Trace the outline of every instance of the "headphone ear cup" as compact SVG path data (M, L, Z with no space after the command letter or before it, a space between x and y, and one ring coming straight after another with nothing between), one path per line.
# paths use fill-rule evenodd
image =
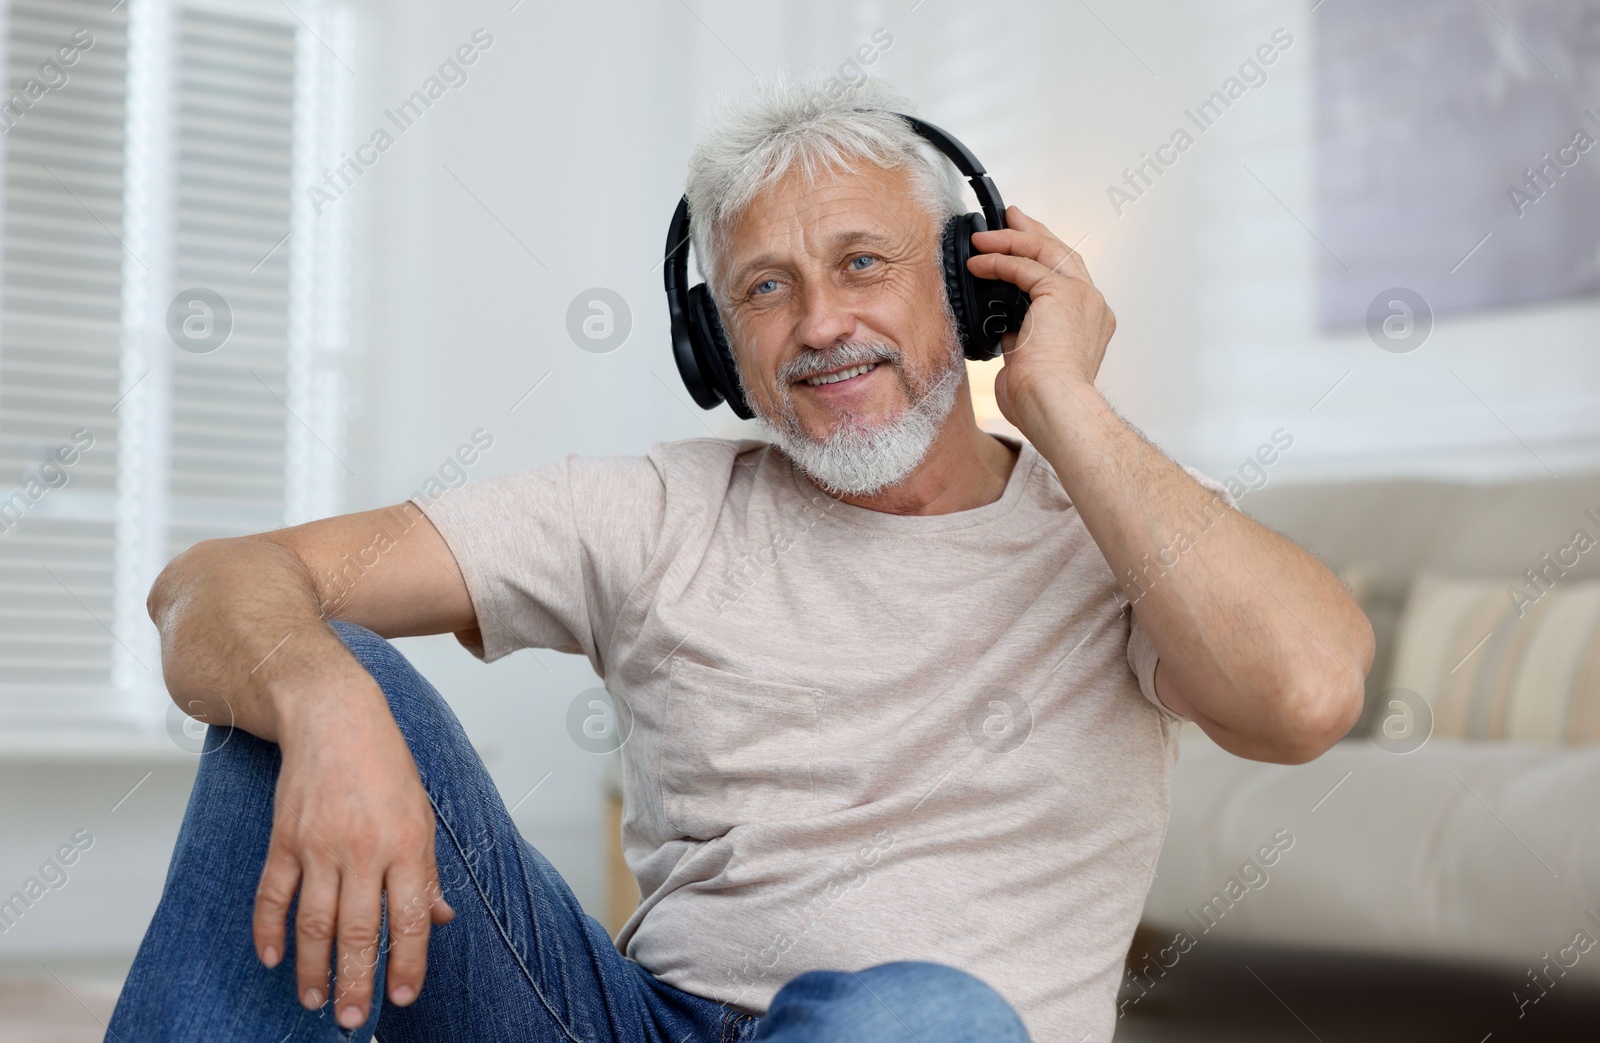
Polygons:
M951 217L945 226L942 245L945 286L966 358L976 361L990 360L1001 354L1001 334L1018 331L1030 301L1028 295L1013 284L1000 280L979 279L967 270L967 262L973 254L971 235L987 229L986 221L981 213L973 212Z
M689 325L696 356L700 361L708 382L717 390L737 415L744 419L752 419L754 415L746 402L739 383L736 364L716 307L705 284L701 283L691 288L688 295Z
M1002 280L974 279L972 280L974 295L978 303L978 340L991 345L986 358L995 357L1002 353L1001 334L1018 332L1031 301L1027 293L1014 284Z
M963 233L969 214L951 214L944 224L944 231L939 238L939 263L944 274L944 299L950 302L950 315L955 321L955 334L962 342L962 354L969 358L973 357L973 345L965 318L971 315L970 287L966 278L966 260L971 252L971 237ZM967 245L963 251L962 242Z
M973 278L965 267L971 252L972 219L980 215L970 214L951 215L944 226L941 242L942 265L946 295L965 357L975 360L982 360L993 356L989 354L982 354L983 346L976 341L971 317L977 314L977 303L973 291Z

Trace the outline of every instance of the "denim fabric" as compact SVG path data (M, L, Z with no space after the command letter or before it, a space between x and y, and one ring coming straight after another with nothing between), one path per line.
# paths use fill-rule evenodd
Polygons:
M386 1043L569 1041L632 1043L912 1043L1010 1043L1029 1039L1018 1016L991 987L966 973L937 963L901 960L857 972L809 971L786 983L762 1018L669 986L618 952L602 924L586 914L558 871L519 835L490 776L443 698L390 643L360 626L335 621L334 630L383 688L437 815L436 857L442 889L457 917L431 934L426 982L418 1000L404 1009L382 1003L384 959L377 959L372 1017L352 1032L337 1026L330 1003L318 1011L303 1010L296 997L292 908L285 957L273 971L258 963L251 936L252 904L268 846L279 761L278 747L239 730L211 727L157 911L131 968L105 1038L114 1041L367 1041Z

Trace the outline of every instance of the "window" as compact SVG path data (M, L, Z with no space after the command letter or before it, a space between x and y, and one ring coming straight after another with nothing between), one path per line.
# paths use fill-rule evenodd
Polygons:
M274 528L334 512L340 492L347 226L337 208L315 216L303 188L344 119L351 78L326 45L340 38L346 15L332 3L162 2L111 4L78 0L11 0L6 28L6 98L0 100L0 148L3 152L3 309L0 313L0 727L160 727L166 707L155 634L143 607L150 582L167 560L198 540Z

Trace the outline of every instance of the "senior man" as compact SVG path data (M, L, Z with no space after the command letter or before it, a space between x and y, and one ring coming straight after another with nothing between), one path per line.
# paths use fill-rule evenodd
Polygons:
M1005 229L976 234L970 272L1018 285L1032 301L995 382L998 404L1026 442L979 429L941 272L940 229L961 203L954 173L897 114L907 103L875 80L844 97L781 80L730 106L695 149L688 186L696 245L749 402L774 439L671 441L637 457L581 458L472 483L443 497L191 548L168 565L149 595L172 698L211 727L164 895L111 1024L112 1038L466 1040L1010 1041L1109 1040L1122 965L1164 836L1179 726L1187 718L1236 755L1295 764L1316 757L1353 725L1373 652L1370 625L1334 576L1308 553L1234 509L1219 483L1175 464L1117 415L1093 384L1115 321L1077 254L1015 206ZM585 654L614 697L626 733L624 847L644 900L613 941L516 827L445 702L384 638L447 632L486 661L532 645Z

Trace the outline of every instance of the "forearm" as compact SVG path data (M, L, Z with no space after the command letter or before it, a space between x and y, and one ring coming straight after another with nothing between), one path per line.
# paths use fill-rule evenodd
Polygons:
M1174 709L1191 717L1220 744L1241 756L1296 762L1314 757L1349 729L1360 712L1362 685L1372 657L1371 625L1334 576L1306 551L1225 505L1118 417L1092 385L1116 322L1079 255L1045 227L1013 206L1007 209L1007 229L975 233L968 270L977 277L1006 279L1030 294L1029 313L1010 344L994 389L1002 411L1049 460L1160 655L1155 693Z
M1307 760L1344 733L1359 712L1361 687L1372 658L1370 625L1334 575L1305 550L1230 507L1124 422L1090 383L1053 381L1053 388L1021 400L1022 427L1053 467L1161 656L1161 692L1233 752L1265 759Z
M236 726L267 740L278 741L284 728L283 716L292 701L333 688L336 681L365 673L324 621L320 594L310 573L291 549L267 540L244 538L201 542L170 562L153 585L146 605L160 632L164 678L173 701L187 714L208 723Z

